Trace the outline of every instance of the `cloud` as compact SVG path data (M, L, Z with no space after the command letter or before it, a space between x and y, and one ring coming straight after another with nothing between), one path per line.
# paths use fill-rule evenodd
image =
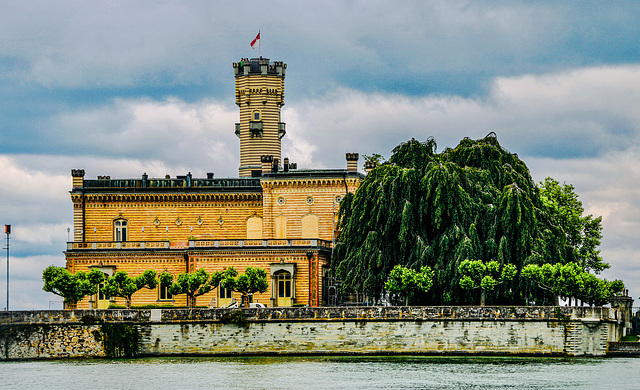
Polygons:
M401 5L378 1L328 2L319 3L275 1L268 3L253 1L220 5L205 1L192 1L188 3L145 1L131 2L67 2L32 1L7 4L0 18L0 59L4 58L12 77L51 88L130 88L187 86L205 83L212 86L231 86L229 63L241 56L255 55L248 46L258 28L262 28L262 55L286 60L299 69L307 68L306 77L295 82L294 92L323 91L334 84L356 89L372 91L379 90L424 94L434 88L477 93L483 82L501 74L533 73L606 62L616 64L640 57L638 44L640 36L632 16L639 5L626 2L612 4L586 3L571 5L548 2L494 2L484 3L405 1ZM208 93L220 96L221 90L211 88Z
M206 100L190 104L175 98L171 98L161 101L156 101L149 99L139 99L131 100L117 99L111 104L86 111L82 110L62 113L51 119L50 127L57 131L47 131L47 135L64 133L64 137L50 141L59 145L58 151L67 153L135 160L143 162L160 161L175 168L212 170L217 167L233 167L238 165L238 155L229 151L237 149L233 125L238 119L238 112L230 106ZM234 168L221 172L227 175L236 175ZM153 175L151 163L147 173Z
M369 154L374 152L389 156L391 148L413 137L423 140L430 136L434 136L441 148L455 146L463 137L480 138L492 131L496 132L503 146L522 156L560 158L597 157L612 151L622 151L640 142L640 115L633 108L640 104L640 66L584 68L560 73L497 78L492 84L489 95L484 98L467 98L456 96L440 96L414 97L396 94L368 93L346 89L337 90L323 97L299 102L283 111L283 120L294 119L295 124L288 133L307 144L316 146L321 155L310 152L313 162L331 166L329 161L341 161L344 150L334 146Z
M58 255L45 255L21 257L10 257L9 306L11 310L26 310L56 308L57 309L61 308L62 297L43 291L42 273L48 265L64 266L64 257L61 253ZM2 259L0 263L3 267L0 271L0 308L6 307L6 260Z
M603 236L601 248L603 259L613 267L602 274L609 279L623 279L636 295L640 287L640 274L636 272L640 261L640 244L637 239L640 235L640 147L637 143L622 151L610 151L597 158L564 159L560 161L548 158L541 159L531 158L526 161L536 180L540 181L549 176L574 185L577 193L585 208L585 213L603 217Z

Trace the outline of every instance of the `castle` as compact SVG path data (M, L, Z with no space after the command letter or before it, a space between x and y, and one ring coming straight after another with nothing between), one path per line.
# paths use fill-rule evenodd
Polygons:
M212 172L205 178L192 177L191 173L178 177L151 178L145 174L135 179L112 179L108 175L86 180L84 169L72 169L73 241L67 243L66 266L70 272L87 271L95 267L109 276L122 270L135 277L147 269L177 274L204 269L211 273L231 266L242 273L249 266L262 268L271 276L267 293L254 295L253 301L270 307L300 305L319 306L328 302L324 280L336 234L336 218L340 200L348 192L355 192L364 176L357 171L358 153L346 153L347 169L300 170L286 158L281 161L281 140L286 134L285 123L281 121L281 108L284 104L284 81L286 64L260 57L234 63L236 103L240 112L240 122L235 124L235 133L240 141L240 157L239 178L215 178ZM132 305L160 304L187 305L186 295L172 296L166 286L160 285L155 289L143 289L133 295ZM196 299L196 306L223 307L240 297L220 287ZM111 303L124 304L124 299L107 297L101 292L78 303L78 308L107 308Z

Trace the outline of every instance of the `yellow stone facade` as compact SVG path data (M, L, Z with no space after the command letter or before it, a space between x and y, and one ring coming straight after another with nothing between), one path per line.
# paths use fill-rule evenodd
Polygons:
M284 103L284 63L260 58L233 63L236 80L236 100L240 108L240 123L235 125L240 141L240 179L214 179L211 173L205 178L195 178L190 175L150 179L145 173L138 179L112 179L106 176L86 180L84 170L72 170L73 242L67 243L66 257L68 270L75 272L97 268L109 275L122 270L135 277L147 269L170 272L175 275L203 268L209 273L232 266L241 273L249 266L262 268L270 275L269 290L263 294L254 294L253 301L269 306L288 306L296 304L318 306L323 304L323 276L329 263L335 234L335 220L341 199L348 192L355 192L364 175L357 172L357 154L347 153L348 169L320 170L298 170L286 160L280 165L280 140L284 134L284 125L280 120L280 108ZM133 294L132 305L162 304L186 306L186 296L166 296L166 289L159 287L153 290L145 289ZM197 298L196 305L214 307L227 306L238 294L229 295L217 288L211 292ZM79 303L77 308L105 308L111 303L123 305L124 299L111 299L98 294ZM261 137L256 131L258 118L261 122ZM260 116L253 116L258 109Z

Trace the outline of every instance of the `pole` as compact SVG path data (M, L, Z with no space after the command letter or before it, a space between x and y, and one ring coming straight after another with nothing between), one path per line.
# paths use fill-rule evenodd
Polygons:
M9 311L9 260L10 254L9 250L10 246L10 241L11 225L5 225L6 240L7 244L6 243L7 257L7 287L6 306L6 310Z

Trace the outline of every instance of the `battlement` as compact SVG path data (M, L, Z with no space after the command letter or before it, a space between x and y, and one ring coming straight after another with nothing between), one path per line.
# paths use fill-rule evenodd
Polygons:
M256 178L220 178L214 179L212 173L208 174L208 178L195 178L189 173L183 176L179 176L172 178L167 175L165 178L150 178L145 172L140 179L111 179L110 176L98 176L97 179L84 179L81 184L74 185L74 188L82 188L85 190L129 190L133 189L148 190L173 189L179 188L232 190L239 191L244 189L249 190L260 190L260 179Z
M235 77L238 77L258 74L263 75L272 75L280 77L285 77L285 73L287 65L281 61L270 62L269 58L258 57L260 58L244 58L239 61L233 63Z

